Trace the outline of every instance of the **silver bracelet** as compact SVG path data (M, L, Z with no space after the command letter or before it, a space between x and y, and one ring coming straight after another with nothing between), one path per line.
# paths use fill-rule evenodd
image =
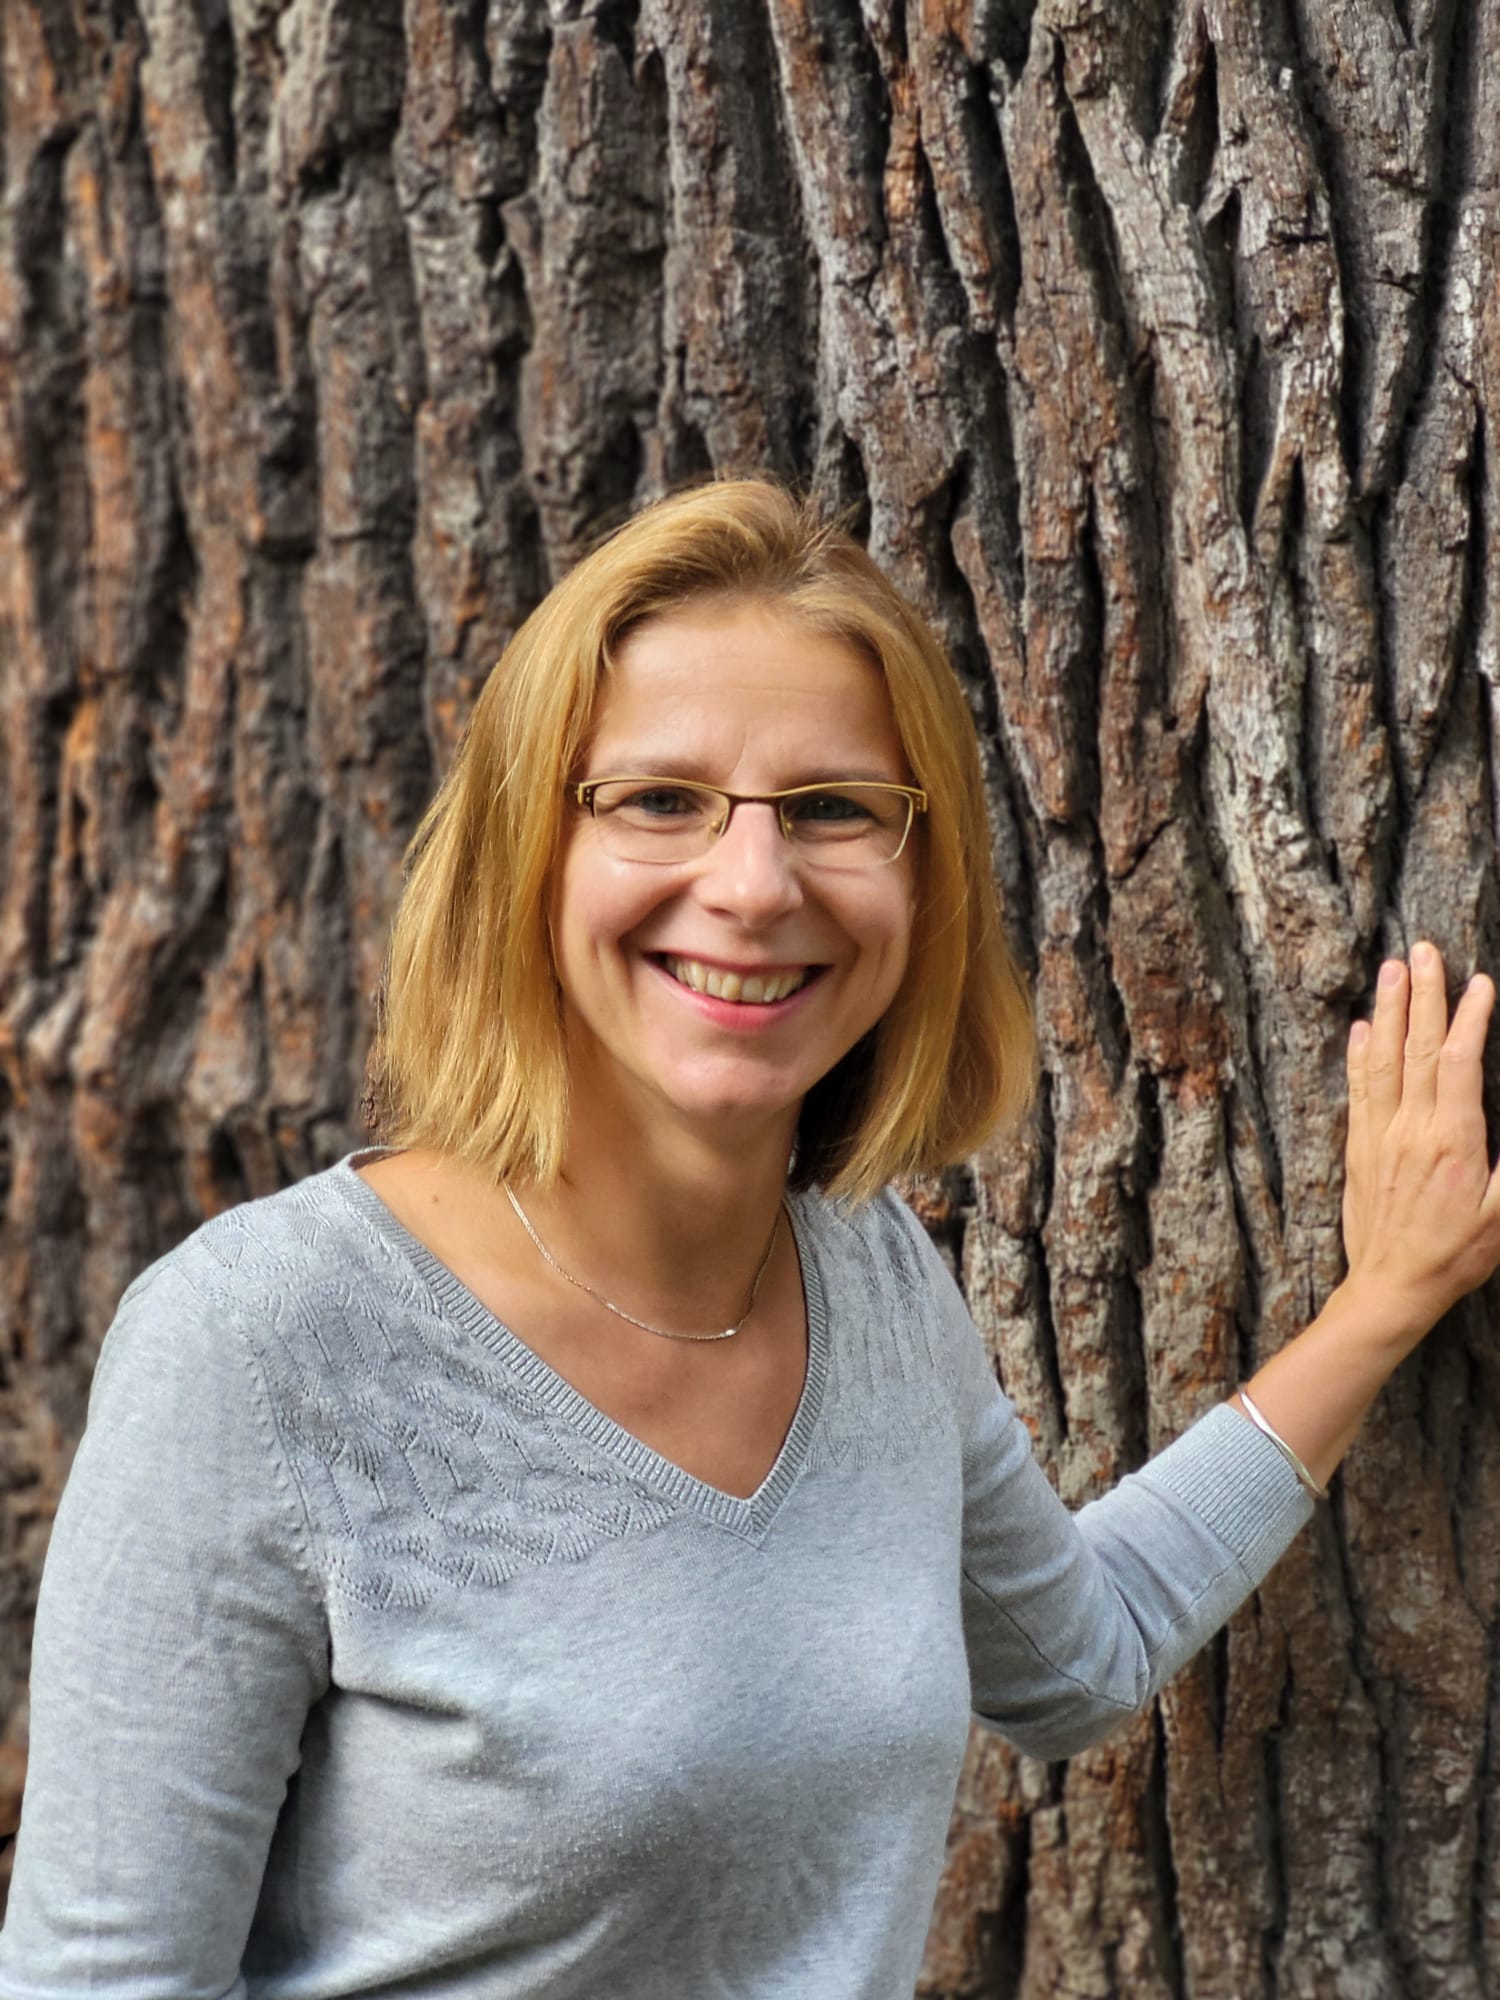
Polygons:
M1245 1391L1241 1389L1238 1394L1245 1413L1258 1429L1276 1446L1288 1463L1305 1491L1314 1499L1325 1500L1329 1497L1328 1488L1317 1481L1300 1458L1274 1428Z

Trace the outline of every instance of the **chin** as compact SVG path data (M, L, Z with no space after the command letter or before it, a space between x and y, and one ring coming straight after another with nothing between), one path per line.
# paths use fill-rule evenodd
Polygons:
M782 1123L794 1125L810 1083L768 1093L762 1080L759 1089L741 1088L719 1084L658 1086L659 1093L683 1119L700 1124L738 1130L746 1127Z

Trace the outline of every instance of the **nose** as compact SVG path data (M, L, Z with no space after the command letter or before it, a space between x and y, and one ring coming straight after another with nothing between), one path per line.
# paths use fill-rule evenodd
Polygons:
M781 833L775 806L755 803L736 804L724 830L700 865L699 892L706 905L750 925L763 925L800 906L804 893L791 844Z

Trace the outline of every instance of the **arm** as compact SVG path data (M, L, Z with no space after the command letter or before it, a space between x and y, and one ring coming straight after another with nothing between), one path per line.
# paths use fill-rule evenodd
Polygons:
M327 1684L327 1632L309 1566L306 1526L246 1344L199 1297L170 1258L127 1292L96 1371L88 1425L58 1515L44 1576L33 1657L31 1751L9 1916L0 1943L0 1993L7 2000L61 2000L74 1994L134 2000L241 1995L240 1964L277 1815L295 1765L306 1710Z
M1071 1516L1034 1461L1029 1435L990 1378L972 1385L976 1419L966 1459L962 1603L974 1711L1031 1756L1049 1759L1071 1756L1128 1721L1258 1586L1313 1509L1286 1460L1252 1425L1221 1404L1140 1470Z
M1064 1506L1035 1460L1031 1437L1001 1388L960 1293L920 1224L902 1208L913 1297L938 1348L949 1357L955 1418L962 1453L962 1509L959 1589L973 1710L1030 1755L1051 1759L1072 1755L1129 1720L1257 1586L1313 1510L1278 1447L1222 1403L1148 1464L1074 1515Z
M1500 1170L1490 1171L1481 1096L1482 1056L1496 989L1486 974L1471 979L1449 1025L1442 959L1432 945L1418 945L1409 970L1399 959L1383 966L1372 1023L1356 1022L1347 1047L1350 1104L1344 1218L1349 1273L1308 1329L1269 1360L1245 1386L1258 1408L1318 1481L1326 1484L1384 1382L1452 1305L1487 1279L1500 1261Z

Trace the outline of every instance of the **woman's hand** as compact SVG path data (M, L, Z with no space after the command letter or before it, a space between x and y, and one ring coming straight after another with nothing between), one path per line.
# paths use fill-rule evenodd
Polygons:
M1358 1299L1377 1321L1414 1344L1455 1301L1485 1281L1500 1262L1500 1173L1490 1166L1481 1096L1482 1058L1496 987L1484 973L1471 978L1449 1024L1443 963L1435 946L1420 943L1412 952L1410 970L1397 958L1382 965L1372 1023L1355 1023L1348 1045L1349 1118L1343 1220L1349 1274L1341 1290Z
M1355 1023L1347 1049L1350 1107L1343 1220L1350 1272L1305 1332L1275 1353L1244 1387L1247 1395L1316 1481L1326 1483L1348 1447L1367 1409L1395 1368L1453 1303L1488 1277L1500 1262L1500 1172L1490 1168L1481 1096L1482 1056L1496 989L1486 974L1472 978L1449 1024L1443 963L1435 947L1422 943L1412 953L1411 969L1396 959L1383 965L1372 1023Z

